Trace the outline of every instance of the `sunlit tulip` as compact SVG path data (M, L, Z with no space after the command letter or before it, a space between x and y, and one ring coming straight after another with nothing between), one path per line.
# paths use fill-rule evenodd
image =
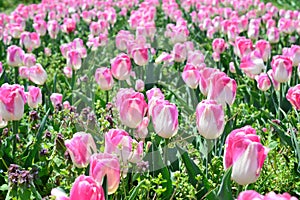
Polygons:
M60 27L59 29L59 25L57 21L55 20L51 20L49 21L48 21L47 25L47 29L49 34L52 39L56 39L57 38L57 34L58 34Z
M175 60L177 62L182 62L186 60L187 56L187 50L185 45L181 43L176 43L173 48L174 61Z
M135 89L140 92L144 91L145 87L145 84L143 80L139 79L137 81L136 79Z
M105 196L103 188L96 183L93 177L82 175L81 175L75 179L75 182L74 182L70 192L70 200L80 200L78 199L85 200L105 200Z
M65 145L74 165L79 168L83 168L87 166L89 164L91 155L97 152L97 148L93 138L91 134L86 133L82 132L78 132L73 135L72 139L68 140L65 141Z
M30 67L35 65L36 63L36 58L34 54L24 54L23 58L23 62L25 66Z
M26 97L25 95L23 86L17 85L19 84L10 85L6 83L0 87L0 114L3 120L8 121L16 121L21 119L23 115L24 111L24 105L26 101Z
M286 95L287 100L292 104L292 106L298 110L300 110L300 84L297 85L293 87L290 87Z
M246 126L240 129L236 129L230 133L227 137L225 145L224 162L224 168L226 169L232 166L232 173L231 178L240 185L244 185L248 184L253 183L258 179L266 157L269 150L260 143L260 137L256 133L255 129L250 126Z
M196 89L200 80L200 73L198 69L194 66L191 64L187 64L184 68L183 72L182 73L182 78L183 80L187 85L188 86L193 89Z
M15 45L14 45L7 47L7 64L11 66L16 67L21 66L23 63L23 58L25 53L24 52L21 48Z
M260 74L266 67L264 63L263 59L260 52L256 50L245 56L241 59L240 67L245 73L251 77L251 76Z
M27 102L30 107L33 108L37 108L39 104L42 104L42 93L40 88L32 86L29 86L28 88L28 92L26 94L27 98Z
M96 154L93 154L90 159L90 166L89 175L94 178L94 179L97 183L101 185L103 184L103 180L105 175L107 176L107 186L108 194L112 194L118 189L120 181L120 164L118 158L114 155L107 153L100 153Z
M265 62L267 62L271 55L271 46L269 42L265 40L260 40L256 42L255 49L259 51L260 53L260 55Z
M203 100L203 101L199 103L196 109L196 123L199 134L203 136L204 138L209 139L215 139L219 137L223 132L225 125L224 113L222 105L218 104L216 101L212 100Z
M111 90L114 84L114 82L111 71L110 69L105 67L100 67L102 68L97 68L95 74L95 79L100 88L100 89L105 90Z
M278 81L279 83L283 83L288 81L291 77L292 73L292 60L289 58L285 56L274 56L271 63L272 68L273 72L273 76L274 80Z
M50 97L50 99L52 103L52 104L54 107L58 105L58 104L62 104L63 95L59 93L52 93Z
M37 64L29 68L29 72L28 77L29 75L29 80L38 85L42 85L46 82L47 78L47 73L42 66L38 63Z
M73 50L68 51L67 56L67 65L68 67L72 67L75 71L80 69L82 64L81 55L79 51L75 49L71 49Z
M256 79L258 89L260 89L262 91L267 91L271 86L271 82L267 74L265 73L263 73L257 76L255 76L255 81Z
M121 80L125 80L129 78L131 71L131 64L130 57L127 55L123 53L122 53L118 55L118 56L111 60L111 70L112 74L116 79Z

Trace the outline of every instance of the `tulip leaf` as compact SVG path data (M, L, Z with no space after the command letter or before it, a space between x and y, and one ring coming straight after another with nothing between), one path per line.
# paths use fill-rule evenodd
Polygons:
M231 188L231 178L232 168L231 168L227 170L224 175L222 179L222 181L219 189L218 194L219 199L226 200L233 200Z
M142 185L144 184L145 180L143 180L139 182L139 184L135 187L131 193L131 196L130 194L129 200L135 200L139 190Z
M103 179L103 183L102 186L104 191L105 199L108 199L108 190L107 179L107 175L105 175Z
M43 134L44 129L46 124L46 122L48 118L49 112L50 114L50 110L49 108L43 119L40 126L36 137L36 141L34 145L33 146L32 152L31 150L25 161L25 166L26 168L32 165L32 162L38 151L38 148L41 142L41 141Z
M210 187L207 179L204 174L203 174L199 168L189 156L187 152L178 146L177 145L178 150L180 153L182 159L187 169L187 172L189 177L189 181L195 188L199 190L196 195L197 195L197 199L201 199L205 197L205 199L212 200L218 200L218 198L215 193L214 191L210 191ZM196 179L197 175L198 177L200 175L202 178L202 183L199 183L199 180Z
M279 126L279 125L275 123L270 120L269 121L270 123L275 130L278 134L279 137L283 143L283 144L288 145L293 148L293 146L291 138L287 135L284 133L287 132L281 129L283 128Z
M291 134L292 140L294 151L296 155L298 162L297 172L300 173L300 146L294 131L291 127Z

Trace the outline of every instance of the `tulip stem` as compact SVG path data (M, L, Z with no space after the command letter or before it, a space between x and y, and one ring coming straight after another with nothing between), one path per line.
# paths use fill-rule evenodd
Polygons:
M278 114L276 115L278 115L278 119L281 120L281 110L282 98L282 94L283 86L281 82L280 85L279 95L278 104L278 112L277 110Z
M13 142L12 140L13 144L13 152L12 150L13 155L15 155L16 149L17 138L18 130L18 125L19 125L18 121L13 121L13 128L12 126L13 130Z
M70 103L72 106L73 92L75 84L76 72L77 71L73 70L71 84L71 94Z
M109 91L106 91L106 104L108 104L109 100Z
M18 67L14 67L15 73L15 78L14 76L15 80L15 84L19 83L18 82L19 70L18 72L19 68Z
M166 138L165 141L165 146L164 159L165 165L167 165L167 157L168 157L167 153L169 142L169 138Z

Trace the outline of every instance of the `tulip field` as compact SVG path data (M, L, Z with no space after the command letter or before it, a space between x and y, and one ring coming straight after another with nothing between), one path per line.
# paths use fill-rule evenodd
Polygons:
M300 196L300 8L298 0L265 1L259 0L39 0L7 1L0 1L0 200L55 200L131 200L142 199L187 200L297 200Z

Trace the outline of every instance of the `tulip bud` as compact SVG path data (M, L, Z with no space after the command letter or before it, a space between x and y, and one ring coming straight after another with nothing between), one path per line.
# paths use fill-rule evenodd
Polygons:
M287 100L292 104L292 106L298 110L300 110L300 84L297 85L293 87L290 87L286 95Z
M35 21L35 24L34 22L33 27L37 33L41 36L44 36L46 34L47 28L47 23L43 20L37 20L39 21Z
M11 66L16 67L21 66L23 63L24 51L19 47L15 45L13 45L7 48L7 64Z
M57 35L59 31L59 25L57 21L55 20L52 20L48 21L47 25L47 29L49 34L52 39L56 39Z
M74 183L70 192L70 200L79 200L77 199L85 200L89 199L90 200L105 200L105 196L103 188L101 186L99 187L93 178L89 176L81 175L80 176L76 178Z
M12 85L5 83L0 88L0 111L2 119L6 121L16 121L21 119L24 113L24 105L26 101L26 97L24 92L24 88L21 86L16 84Z
M262 91L267 91L271 86L271 82L267 74L263 73L255 77L256 82L257 80L257 85L258 89L260 89Z
M73 72L72 67L64 67L63 71L66 77L68 78L72 78Z
M254 51L249 54L245 56L241 59L240 67L246 74L247 75L251 77L254 75L258 75L259 74L266 68L264 64L264 62L261 56L259 51Z
M50 97L50 99L54 107L59 104L62 104L62 101L63 95L58 93L53 93Z
M255 46L256 50L258 50L260 52L260 56L261 56L264 62L267 62L271 55L271 47L270 43L265 40L261 40L257 41Z
M131 71L131 62L129 56L124 53L122 53L118 55L118 56L111 60L111 70L112 74L116 79L121 80L125 80L129 78Z
M185 45L180 43L176 43L173 48L174 60L177 62L182 62L186 60L187 56L187 50Z
M196 89L200 80L200 73L198 69L194 66L191 64L187 64L184 68L182 75L182 77L184 81L187 85L188 86L193 89Z
M256 131L250 126L245 126L245 127L232 131L227 137L225 145L224 162L224 168L226 169L232 166L232 173L231 178L239 184L244 185L249 184L255 182L258 178L264 162L268 152L268 149L261 144L259 136L256 135Z
M90 161L90 166L89 175L94 178L94 179L97 183L101 185L103 184L103 180L105 175L107 176L107 185L108 195L112 194L118 189L120 181L120 165L119 161L117 157L111 154L107 153L100 153L96 154L92 154Z
M222 106L215 101L213 100L203 100L203 101L199 103L196 109L197 127L197 128L199 132L204 138L209 139L215 139L217 138L223 133L225 125L224 112Z
M97 148L93 138L90 134L82 132L78 132L74 134L72 139L68 140L65 141L65 145L70 155L74 165L79 168L83 168L87 166L89 164L91 155L97 152Z
M113 86L114 82L111 71L110 69L105 67L101 67L101 68L96 69L95 75L95 79L100 88L100 89L105 90L111 90Z
M30 52L35 49L39 47L40 45L40 39L39 35L35 32L32 33L28 32L23 32L21 35L20 41L20 45L25 47L26 48L28 52Z
M156 133L160 136L164 138L169 138L173 136L177 133L178 129L178 111L176 105L168 102L169 101L163 100L156 100L154 104L151 113L153 126Z
M24 54L23 61L24 65L28 67L34 66L36 63L36 58L34 54Z
M29 80L38 85L42 85L46 82L47 78L47 73L44 69L40 64L37 64L29 68L29 72L28 77L29 75Z
M133 48L131 52L134 62L139 66L145 66L148 62L148 48L146 47L136 47L134 48Z
M224 39L220 38L215 38L217 39L214 39L212 43L213 51L219 54L223 53L224 52L226 48L226 44Z
M68 67L72 67L75 71L80 69L82 64L81 55L79 51L80 50L73 49L69 51L68 50L67 57L67 65Z
M149 119L148 117L144 117L143 121L140 124L137 128L135 132L136 132L136 136L134 136L138 139L142 139L143 140L147 137L148 133L148 129Z
M37 87L31 86L28 87L28 92L26 96L27 96L27 101L28 105L32 108L37 108L38 106L38 104L42 104L42 96L41 89Z
M272 67L274 80L278 81L279 83L283 83L288 81L291 77L292 73L292 63L291 59L285 56L274 56L272 61L271 64Z
M136 90L140 92L144 91L145 85L144 81L140 79L138 79L137 81L136 79L135 90Z
M44 47L44 53L47 57L51 56L52 52L51 53L51 49L46 47L45 49Z

